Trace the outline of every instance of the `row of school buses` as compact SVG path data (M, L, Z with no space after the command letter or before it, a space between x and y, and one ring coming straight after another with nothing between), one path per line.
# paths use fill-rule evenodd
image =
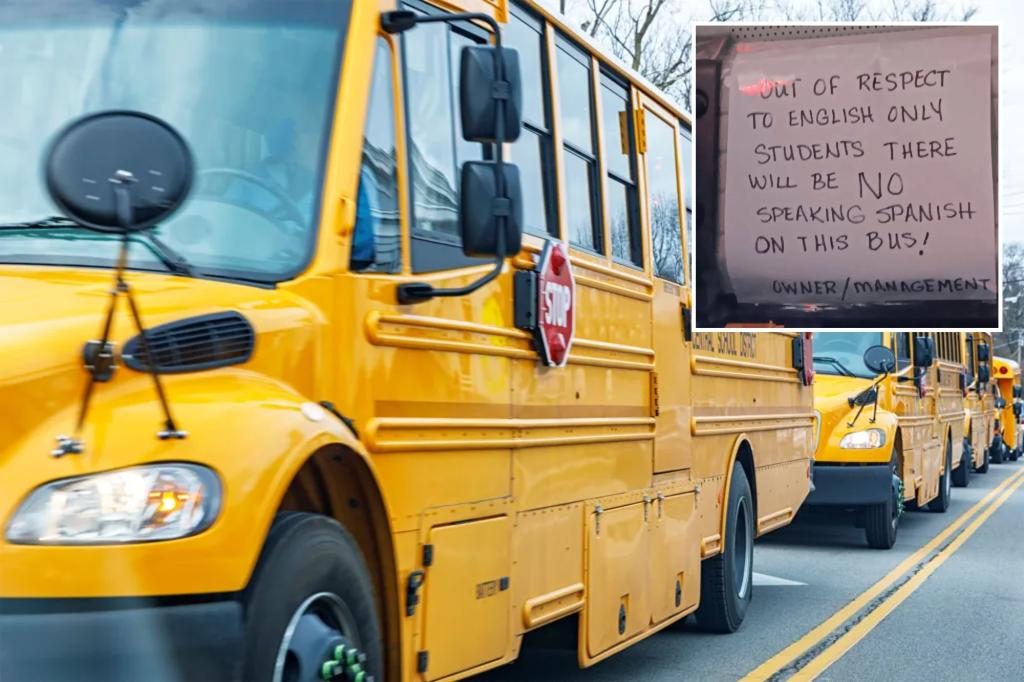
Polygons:
M1009 359L993 357L989 334L962 332L839 332L816 334L814 351L815 381L816 446L813 487L806 504L860 509L869 546L889 549L895 542L899 519L904 509L919 508L942 514L949 506L952 487L967 487L972 472L987 473L990 463L1018 459L1021 453L1021 393L1019 364Z

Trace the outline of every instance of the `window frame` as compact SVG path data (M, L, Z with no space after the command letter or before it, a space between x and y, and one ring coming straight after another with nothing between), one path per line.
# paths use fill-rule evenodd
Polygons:
M404 95L400 98L397 86L398 60L398 45L391 35L379 31L374 44L366 112L366 117L370 116L370 104L378 75L377 70L377 53L382 45L387 51L387 76L388 92L391 108L391 131L394 145L395 161L395 171L394 175L399 229L398 240L399 254L396 270L375 270L372 265L362 269L352 268L352 253L355 235L355 223L353 223L353 232L349 240L347 255L345 259L347 272L357 275L393 275L405 272L408 267L406 241L407 229L405 211L405 174L402 121L399 115L399 108ZM355 200L357 213L359 201L359 187L362 180L362 159L357 176L357 183ZM368 122L364 120L363 146L360 151L365 148L365 133ZM376 227L374 227L374 245L376 249Z
M460 237L418 227L416 217L416 196L412 152L414 145L412 134L409 79L407 69L407 46L403 35L399 41L400 70L402 86L401 106L404 129L400 133L405 145L405 162L408 172L405 188L408 198L409 263L412 274L438 272L486 264L492 259L472 258L464 254ZM484 29L469 22L462 21L440 24L445 32L447 62L451 68L453 56L452 34L457 33L476 41L482 45L490 43L491 34ZM458 82L449 81L449 94L453 114L449 123L454 164L455 193L458 198L462 162L458 154ZM441 15L450 13L419 0L402 0L401 6L431 16ZM483 144L482 158L486 159L492 156L491 145ZM457 78L458 74L450 72L451 78Z
M552 61L548 48L547 29L548 23L540 16L518 2L511 2L509 6L510 20L519 20L529 29L537 32L541 74L540 88L545 129L539 128L524 115L522 122L523 132L533 135L540 144L540 167L546 229L543 234L523 230L524 236L529 235L542 239L559 237L559 202L558 179L555 167L555 134L554 111L552 100L554 96L551 84ZM515 158L515 146L524 140L522 133L519 139L511 143L512 163L518 163ZM529 87L526 82L523 87Z
M639 113L645 117L644 126L644 149L643 153L644 167L644 203L649 235L649 245L646 249L651 257L651 277L667 282L671 282L677 286L685 287L689 285L686 243L686 224L684 223L685 209L683 205L681 151L679 142L678 119L653 99L644 96L640 98ZM681 263L681 281L659 274L654 252L655 244L655 229L651 214L651 185L647 160L650 137L646 118L648 114L655 117L670 130L673 142L678 225Z
M896 358L896 371L899 372L908 367L913 367L912 349L913 344L910 332L895 332L893 335L893 351ZM901 339L905 341L906 345L906 357L900 356L900 343ZM905 359L907 365L903 366L900 362Z
M605 254L616 264L638 271L645 271L645 260L639 190L639 157L637 150L635 123L635 89L631 82L616 75L600 61L596 75L598 92L595 99L594 114L597 119L597 126L600 130L601 178L603 206L602 219L607 222L608 243ZM615 144L606 139L603 105L605 89L622 88L627 115L628 161L631 178L624 178L607 164L609 144ZM630 243L630 260L621 260L614 252L611 216L608 210L611 182L617 183L626 189L626 201L627 227Z
M678 122L679 138L685 139L687 144L683 145L680 140L678 151L678 159L680 170L680 180L684 201L683 218L685 222L683 227L684 235L683 245L684 251L684 261L689 267L689 260L692 250L693 232L693 193L692 189L693 169L695 165L692 161L693 135L691 124L680 118ZM684 153L684 146L689 149L691 153ZM684 270L684 281L687 274ZM686 271L691 270L687 266Z
M588 165L587 179L590 190L591 231L594 242L594 248L573 241L571 224L565 223L564 240L571 248L597 256L607 256L607 246L604 232L602 179L601 174L601 153L597 129L599 122L594 89L594 58L588 50L574 41L563 32L555 28L552 65L556 74L559 97L562 89L561 74L558 68L558 51L560 50L586 68L587 72L586 80L589 100L589 128L592 152L587 152L568 140L562 131L564 114L559 103L557 123L559 134L562 173L559 179L560 200L566 200L565 191L568 173L567 154L572 154ZM564 220L570 218L567 210ZM556 97L552 88L552 98Z

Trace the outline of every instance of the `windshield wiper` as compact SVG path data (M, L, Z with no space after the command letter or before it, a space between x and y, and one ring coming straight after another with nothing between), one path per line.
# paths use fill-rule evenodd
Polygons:
M173 273L192 277L196 277L196 271L186 258L149 231L134 232L129 238L133 239L139 238L146 247ZM70 228L80 228L82 227L70 219L60 216L50 216L39 220L17 223L0 224L0 231L17 231L50 230Z
M858 376L850 370L840 361L833 357L829 356L813 355L813 361L818 361L828 363L837 369L842 375L851 377Z

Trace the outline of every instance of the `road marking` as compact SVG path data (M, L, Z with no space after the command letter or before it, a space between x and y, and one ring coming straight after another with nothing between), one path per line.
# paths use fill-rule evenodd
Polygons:
M881 579L816 627L747 674L740 682L759 682L768 679L779 672L792 661L805 654L822 640L888 589L912 567L933 551L962 526L978 511L999 495L1005 489L1024 475L1024 469L1020 469L989 492L978 502L951 523L930 541L901 562Z
M757 572L753 572L753 586L806 586L806 583L787 579Z
M994 502L982 512L951 542L925 564L883 602L789 679L793 682L810 682L840 658L868 634L890 613L915 591L978 530L983 523L1019 488L1024 484L1024 478L1017 478L1015 483Z

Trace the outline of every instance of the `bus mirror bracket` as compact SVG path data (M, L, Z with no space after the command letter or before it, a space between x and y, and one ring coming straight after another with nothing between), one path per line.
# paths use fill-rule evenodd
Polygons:
M437 288L426 282L408 282L397 285L397 297L400 304L413 304L439 297L459 297L474 292L493 280L500 274L507 256L519 252L522 239L522 198L518 167L504 161L504 144L518 138L521 128L522 85L517 51L502 47L501 29L495 18L485 13L421 14L406 10L382 12L380 25L385 32L395 34L409 30L422 23L473 21L486 23L494 34L494 46L467 46L462 51L460 69L460 113L464 137L469 141L493 144L494 161L468 161L462 165L460 189L460 232L464 254L471 256L494 256L494 268L477 280L463 287Z

